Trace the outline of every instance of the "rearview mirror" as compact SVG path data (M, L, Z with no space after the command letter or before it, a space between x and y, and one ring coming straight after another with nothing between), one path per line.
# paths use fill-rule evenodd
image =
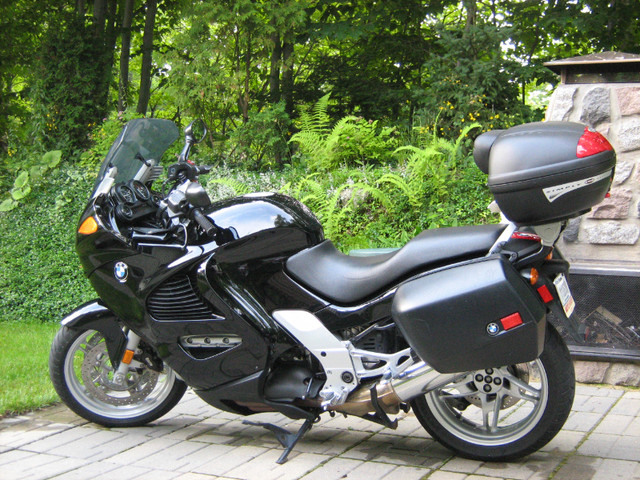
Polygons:
M188 141L195 143L201 142L205 137L207 132L207 128L205 123L202 119L198 119L191 122L185 129L185 135Z

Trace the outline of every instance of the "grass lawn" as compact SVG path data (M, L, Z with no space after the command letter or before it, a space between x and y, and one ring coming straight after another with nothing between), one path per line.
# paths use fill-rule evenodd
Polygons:
M53 338L59 327L58 323L14 322L0 322L0 417L7 414L27 411L53 403L59 400L49 378L48 367L48 361L49 351Z

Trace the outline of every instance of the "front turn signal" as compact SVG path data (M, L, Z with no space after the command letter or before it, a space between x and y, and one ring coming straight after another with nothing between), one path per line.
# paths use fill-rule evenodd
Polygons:
M98 229L98 225L94 217L90 216L83 221L78 230L78 233L85 235L89 235L95 233Z

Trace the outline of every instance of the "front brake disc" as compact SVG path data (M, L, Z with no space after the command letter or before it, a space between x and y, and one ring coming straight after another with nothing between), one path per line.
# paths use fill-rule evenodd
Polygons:
M81 368L82 379L88 394L100 401L110 405L119 406L134 404L143 401L154 389L158 380L159 372L155 372L147 368L128 372L122 384L114 382L115 371L112 367L106 348L105 342L94 342L96 335L87 343Z

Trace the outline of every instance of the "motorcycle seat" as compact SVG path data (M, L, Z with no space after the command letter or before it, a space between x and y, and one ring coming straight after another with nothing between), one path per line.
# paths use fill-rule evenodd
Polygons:
M485 255L505 228L505 225L483 225L427 230L422 232L397 251L371 256L349 256L339 252L330 240L326 240L317 245L300 252L287 259L286 266L288 273L296 280L323 298L340 305L346 305L358 303L391 287L394 283L430 268L435 268L454 261Z

